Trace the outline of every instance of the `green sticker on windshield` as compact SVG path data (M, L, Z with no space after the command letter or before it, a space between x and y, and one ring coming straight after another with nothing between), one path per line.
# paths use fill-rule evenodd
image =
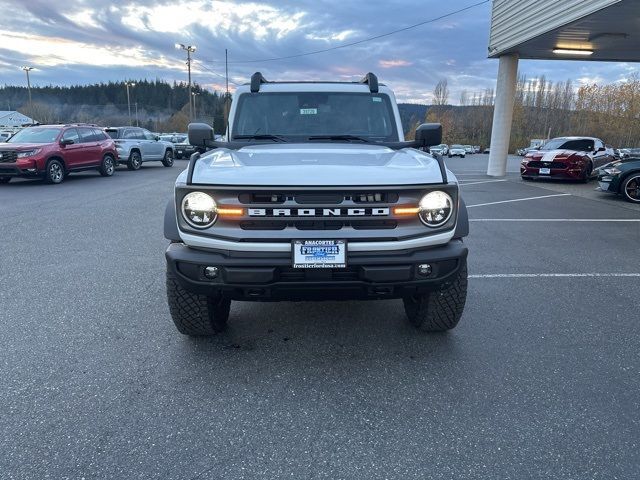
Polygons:
M300 110L300 114L303 115L316 115L317 113L317 108L303 108L301 109Z
M380 97L372 97L372 101L375 102L382 102L382 98Z

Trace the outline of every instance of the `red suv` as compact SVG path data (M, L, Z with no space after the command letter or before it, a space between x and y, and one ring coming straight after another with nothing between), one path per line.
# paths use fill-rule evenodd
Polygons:
M0 183L8 183L13 177L44 178L45 182L53 184L61 183L68 173L96 168L104 177L113 175L118 158L114 142L102 129L94 125L80 124L71 125L44 125L25 128L0 145Z

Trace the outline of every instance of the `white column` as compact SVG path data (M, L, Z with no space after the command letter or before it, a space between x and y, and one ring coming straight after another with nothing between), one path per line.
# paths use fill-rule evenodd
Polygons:
M496 89L496 94L490 148L490 153L487 171L487 175L492 176L502 176L506 175L507 160L516 90L517 80L518 54L504 55L499 57L499 66Z

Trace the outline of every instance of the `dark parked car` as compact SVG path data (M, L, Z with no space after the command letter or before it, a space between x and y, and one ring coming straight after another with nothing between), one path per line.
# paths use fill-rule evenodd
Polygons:
M527 153L521 163L521 178L527 180L539 178L566 179L588 181L593 178L595 169L613 161L613 155L608 151L601 139L590 137L558 137L550 140L537 150Z
M174 154L176 159L189 158L192 154L196 152L196 148L189 143L187 134L182 134L177 133L173 134L166 134L160 135L160 140L161 140L173 143L174 147Z
M635 203L640 203L640 156L626 159L627 160L613 162L598 169L598 181L601 190L605 192L623 195L627 201Z
M43 178L47 183L56 184L61 183L68 173L93 169L98 170L102 176L113 176L118 157L114 142L102 129L94 125L78 124L68 125L46 125L30 127L21 130L0 146L0 183L7 183L14 177Z

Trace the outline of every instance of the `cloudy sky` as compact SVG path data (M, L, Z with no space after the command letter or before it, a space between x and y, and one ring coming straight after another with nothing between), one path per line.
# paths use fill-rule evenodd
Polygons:
M393 88L400 100L429 104L433 88L439 79L447 78L451 92L450 103L457 103L463 91L472 94L494 86L498 61L486 59L490 19L490 2L419 27L373 41L324 53L274 61L261 60L324 49L381 34L441 16L476 3L481 0L392 0L386 3L366 0L270 0L257 2L213 0L98 1L94 0L0 0L3 24L0 34L0 84L24 84L26 78L19 66L30 65L36 68L31 75L33 84L81 84L123 79L158 78L170 81L187 79L184 52L175 49L175 42L196 45L193 79L209 89L224 89L224 48L229 50L229 73L233 83L245 83L252 72L259 70L269 79L328 80L354 80L371 70ZM520 61L520 71L530 76L544 75L551 80L573 79L578 82L614 82L626 77L635 67L625 64L560 61Z

